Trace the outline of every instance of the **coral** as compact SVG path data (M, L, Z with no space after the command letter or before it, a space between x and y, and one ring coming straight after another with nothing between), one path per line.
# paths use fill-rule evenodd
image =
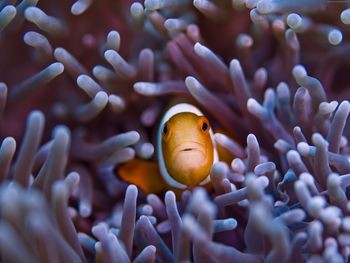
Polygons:
M2 0L0 4L0 181L0 262L229 262L348 262L350 253L350 207L349 202L350 170L349 129L347 121L350 112L348 67L350 10L348 1L302 0L148 0L140 1L78 0L74 1ZM210 173L211 187L199 187L181 192L146 193L118 178L118 169L124 163L134 159L157 161L154 151L159 120L169 106L180 101L195 104L205 113L215 131L214 139L224 157L213 165Z

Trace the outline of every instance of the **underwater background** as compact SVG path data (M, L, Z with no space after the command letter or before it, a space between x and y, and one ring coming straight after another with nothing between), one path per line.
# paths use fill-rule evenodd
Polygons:
M350 2L339 0L91 0L64 1L44 0L0 0L0 262L27 263L94 262L98 263L199 262L348 262L350 253L350 151L349 144L350 128L347 122L350 108ZM181 192L145 193L139 188L119 178L118 168L132 159L157 161L155 150L159 121L170 105L181 101L190 102L198 107L208 118L215 132L215 140L223 158L212 166L210 175L212 189L198 188ZM148 174L139 172L144 181Z

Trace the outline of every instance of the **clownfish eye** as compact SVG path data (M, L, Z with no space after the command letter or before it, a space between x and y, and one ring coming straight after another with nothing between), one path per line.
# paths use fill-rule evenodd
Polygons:
M168 126L166 123L163 127L162 131L164 135L167 135L168 133L168 129L169 131Z
M206 131L207 130L209 126L207 122L203 122L202 125L201 129L203 130L201 131Z
M210 127L210 125L207 119L203 116L199 119L198 123L198 127L203 133L207 133L209 131Z

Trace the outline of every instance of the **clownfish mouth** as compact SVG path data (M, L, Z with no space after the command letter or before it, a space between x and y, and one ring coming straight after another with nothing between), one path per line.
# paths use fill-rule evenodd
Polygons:
M201 164L205 162L207 157L206 155L206 151L205 146L200 143L194 142L185 142L187 143L183 143L175 148L172 154L173 158L172 159L173 161L180 170L184 169L188 169L189 171L193 171L197 169L201 166Z
M181 151L186 151L184 152L189 151L190 151L194 149L195 148L186 148Z
M198 151L202 153L203 154L205 154L205 146L203 144L196 142L185 142L175 147L173 152L176 154L176 153L185 152Z
M186 183L187 186L191 185L195 185L199 184L208 173L208 171L204 171L205 165L207 162L207 157L205 148L203 146L195 145L190 145L192 146L187 145L187 146L179 148L173 153L172 164L177 170L171 169L170 174L174 176L177 174L181 174L181 178L177 179L181 183Z

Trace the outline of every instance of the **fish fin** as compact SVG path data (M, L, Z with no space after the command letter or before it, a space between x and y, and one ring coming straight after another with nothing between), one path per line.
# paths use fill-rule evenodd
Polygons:
M216 147L219 156L219 160L224 162L228 164L229 165L230 165L232 161L235 157L233 154L223 147L221 145L217 144Z
M153 193L157 194L161 193L165 191L169 188L160 173L158 162L138 159L133 159L119 166L117 170L119 177L123 180L129 183L137 186L146 194Z

